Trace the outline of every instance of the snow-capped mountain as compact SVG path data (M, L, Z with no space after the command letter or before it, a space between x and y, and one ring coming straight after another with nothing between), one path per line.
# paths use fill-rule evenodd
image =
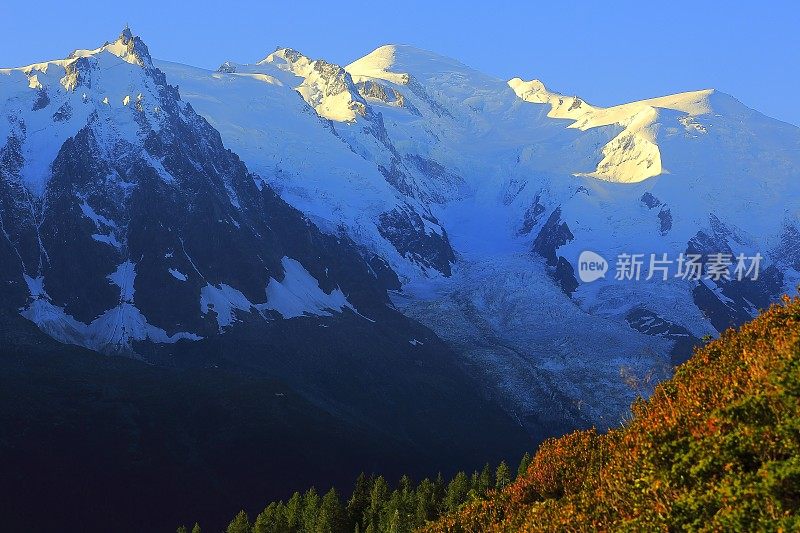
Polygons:
M17 280L24 279L31 300L22 313L57 339L104 351L132 349L133 341L173 343L181 339L198 340L235 322L235 311L288 318L307 314L325 316L347 309L358 314L355 302L360 291L339 278L337 264L349 258L343 249L326 258L325 241L300 215L277 199L269 188L259 188L238 157L223 148L217 133L168 85L163 74L153 67L146 46L128 30L116 41L95 50L74 52L68 59L4 72L5 114L3 159L4 197L4 231L18 265ZM273 218L308 233L308 243L298 242L278 231ZM369 272L359 259L345 267L347 277ZM381 299L377 286L369 296Z
M227 63L214 72L166 63L158 64L258 175L279 190L282 197L328 230L350 237L392 267L402 285L392 298L407 314L428 324L457 350L488 389L531 426L614 422L633 394L620 372L661 378L702 337L744 320L798 282L798 230L800 215L800 130L747 108L732 97L714 90L697 91L604 108L548 90L541 81L499 80L450 59L408 46L384 46L343 68L281 48L256 65ZM675 262L681 253L764 256L758 281L669 279L614 280L615 257L624 254L668 254ZM580 283L576 270L581 251L593 250L611 262L609 275L593 283Z
M252 66L228 61L213 71L151 59L143 42L126 31L119 39L96 50L74 52L68 59L0 71L0 172L3 208L0 271L12 304L54 338L104 351L129 353L155 361L185 357L198 346L226 346L268 336L273 348L299 344L285 335L327 328L366 335L355 351L380 335L395 361L424 361L423 365L392 371L445 377L464 365L483 388L534 434L554 433L578 426L615 424L635 393L625 375L664 377L697 340L745 319L800 281L800 129L758 114L722 92L703 90L604 108L551 91L540 81L500 80L445 57L407 46L385 46L344 67L282 47ZM763 256L758 281L699 278L613 279L619 254ZM308 358L301 370L285 360L276 366L299 387L310 369L328 374L311 389L343 413L352 407L334 390L334 374L357 364ZM578 273L580 254L588 249L608 260L606 278L584 283ZM438 350L449 352L437 336L455 350L460 362L435 362ZM237 355L249 365L259 360L256 352Z
M514 420L481 395L453 352L425 327L394 309L386 290L400 285L386 262L342 234L325 233L278 196L264 178L254 175L153 63L144 42L126 29L117 40L96 49L74 51L67 59L0 71L0 263L2 306L0 332L6 333L16 322L3 320L9 310L19 313L56 340L115 355L126 355L163 366L217 368L265 377L339 422L342 428L357 427L429 458L452 452L463 460L499 453L501 439L511 439L520 450L528 438ZM315 413L301 413L287 427L303 427L314 419ZM324 127L315 115L290 106L301 118ZM476 419L494 429L486 432L473 424ZM453 434L459 443L446 443L441 435ZM407 204L398 196L398 213Z

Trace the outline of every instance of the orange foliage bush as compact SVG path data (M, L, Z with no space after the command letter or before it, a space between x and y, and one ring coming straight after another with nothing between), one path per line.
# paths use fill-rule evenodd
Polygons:
M426 526L425 531L584 531L759 530L800 531L800 299L784 297L782 304L777 304L738 330L726 330L720 338L697 350L691 359L677 369L673 378L657 386L650 400L635 401L629 423L599 436L594 430L578 432L542 443L527 472L506 488Z

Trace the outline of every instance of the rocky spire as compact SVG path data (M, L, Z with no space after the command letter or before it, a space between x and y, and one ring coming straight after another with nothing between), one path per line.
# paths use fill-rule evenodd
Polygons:
M152 66L152 60L147 47L140 37L134 35L127 23L116 41L127 47L128 54L131 54L135 56L143 66Z

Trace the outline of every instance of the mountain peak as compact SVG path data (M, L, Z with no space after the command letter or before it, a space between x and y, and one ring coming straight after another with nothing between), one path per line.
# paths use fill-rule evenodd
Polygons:
M132 40L133 38L133 34L129 26L126 24L125 28L122 31L119 38L120 39Z
M372 52L348 65L345 69L355 78L376 78L402 85L408 84L410 80L410 74L406 72L402 65L398 65L398 45L385 45L376 49Z
M134 35L130 28L126 26L114 42L107 42L101 47L94 49L82 49L76 50L69 54L67 61L88 57L95 56L103 52L107 52L114 55L127 62L133 64L143 67L152 67L152 60L148 48L140 37Z
M379 47L368 54L350 64L345 68L356 80L366 78L380 79L404 86L409 83L412 76L426 78L444 71L460 71L469 69L456 60L429 51L409 45L388 44Z
M339 122L351 122L366 114L366 106L348 73L340 66L322 59L313 59L292 48L279 47L255 65L262 68L260 74L268 72L270 76L277 76L282 82L292 86L317 113L320 117ZM275 72L275 69L291 75L287 79ZM223 65L222 70L230 70L235 65Z
M152 60L148 48L141 38L133 34L129 26L126 25L115 42L114 44L118 44L124 46L124 54L118 54L116 49L109 49L110 52L123 58L131 56L137 59L142 66L151 64Z
M255 64L260 65L274 64L280 68L291 70L290 66L300 62L306 65L312 61L311 59L300 52L292 48L278 46L271 54Z
M518 77L515 77L508 81L508 85L512 88L519 97L525 101L539 103L549 103L549 99L551 94L547 89L543 82L537 79L533 79L529 81L525 81Z

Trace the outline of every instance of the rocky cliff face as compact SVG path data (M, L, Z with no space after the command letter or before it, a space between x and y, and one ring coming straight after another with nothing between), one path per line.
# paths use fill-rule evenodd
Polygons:
M93 51L76 52L71 59L11 72L7 83L12 92L5 105L17 104L7 118L9 132L3 150L2 185L7 278L23 314L60 340L104 351L134 352L133 341L167 343L204 338L230 328L241 316L256 316L265 321L307 314L327 316L335 312L381 312L387 301L384 291L351 242L323 235L298 212L284 203L268 186L260 186L239 158L224 147L218 133L190 107L152 64L144 43L126 31L113 43ZM19 86L23 76L37 78L38 92ZM35 148L44 143L54 156L50 162Z

